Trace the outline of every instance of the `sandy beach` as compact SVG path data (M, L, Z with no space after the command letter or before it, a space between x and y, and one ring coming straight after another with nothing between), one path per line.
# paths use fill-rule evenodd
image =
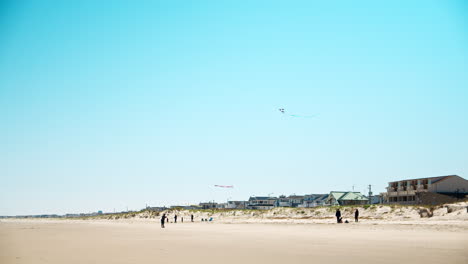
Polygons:
M251 224L187 223L167 224L166 229L161 229L157 222L121 222L99 221L49 220L7 220L0 222L0 264L19 263L170 263L174 264L185 263L368 263L468 263L468 225L410 225L388 224L382 225L365 223L335 224Z

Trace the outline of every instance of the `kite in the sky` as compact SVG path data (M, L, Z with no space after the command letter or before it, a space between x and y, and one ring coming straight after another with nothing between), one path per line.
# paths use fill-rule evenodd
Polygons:
M232 185L214 185L215 187L224 188L234 188L234 186Z
M279 108L279 111L283 114L293 117L302 118L310 118L315 117L314 115L310 116L306 116L291 114L286 114L286 112L284 108Z

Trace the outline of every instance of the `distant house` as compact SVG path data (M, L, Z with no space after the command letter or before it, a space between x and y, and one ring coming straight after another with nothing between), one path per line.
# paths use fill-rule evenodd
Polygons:
M278 207L292 207L292 205L290 199L284 195L280 195L276 201L275 206Z
M65 214L65 217L71 218L72 217L80 217L80 214Z
M393 204L435 204L453 202L459 199L464 199L468 194L468 181L457 175L448 175L446 176L442 176L423 178L402 180L393 182L389 182L386 193L383 193L383 202Z
M378 204L382 203L382 196L380 195L375 195L368 197L370 200L370 204Z
M304 196L304 200L302 204L298 207L311 207L322 206L327 205L328 194L310 194Z
M174 205L176 206L172 206L169 208L174 209L188 210L203 209L200 206L196 205Z
M152 211L163 211L169 208L165 207L148 207L150 206L146 207L147 210Z
M291 195L287 197L283 195L282 195L277 198L275 205L277 207L298 207L302 205L305 196L301 195Z
M250 209L257 209L266 210L274 208L277 200L277 198L273 197L256 197L254 196L249 198L247 208Z
M199 203L199 205L201 208L202 209L216 209L217 207L217 203L213 202L208 202L206 203Z
M289 201L291 205L291 207L297 207L303 203L305 196L303 195L291 195L289 196L288 197Z
M228 209L246 209L248 201L228 201L226 207Z
M202 209L202 207L198 205L191 205L187 206L184 206L184 209L189 210L193 210Z
M227 203L218 203L216 206L217 209L226 209L227 207Z
M328 195L327 202L328 204L333 205L359 205L368 204L370 200L359 192L341 192L333 191Z

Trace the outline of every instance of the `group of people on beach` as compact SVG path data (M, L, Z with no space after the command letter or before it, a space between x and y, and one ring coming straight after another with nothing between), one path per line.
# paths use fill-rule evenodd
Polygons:
M166 222L169 223L169 218L167 214L166 216L165 212L162 216L160 222L161 220L161 228L165 228L165 224ZM174 215L174 223L177 223L178 216L176 215ZM194 217L192 213L191 218L191 222L194 222ZM181 217L181 222L183 222L183 217Z
M343 223L343 219L342 218L340 209L338 208L336 211L335 215L337 220L337 223ZM355 222L358 222L359 215L359 211L357 208L354 213ZM345 223L349 223L348 220L345 220Z
M161 218L161 228L165 228L165 223L168 222L169 222L169 217L164 213ZM340 209L338 208L336 211L335 215L337 220L337 223L343 223L343 218L342 218ZM355 209L354 216L355 222L358 222L359 216L359 210L357 209ZM176 215L174 215L174 223L177 223L178 216ZM194 218L193 214L189 217L191 217L191 222L194 222ZM208 221L208 219L202 219L202 221ZM348 220L345 220L345 223L349 223ZM183 222L183 217L181 217L181 222ZM211 218L210 221L212 220Z

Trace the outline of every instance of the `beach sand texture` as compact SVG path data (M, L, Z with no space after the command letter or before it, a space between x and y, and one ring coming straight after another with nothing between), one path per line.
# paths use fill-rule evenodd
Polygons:
M387 224L381 225L361 223L339 224L251 224L187 223L169 224L162 230L157 222L131 222L91 221L59 220L55 221L33 220L27 221L12 220L0 222L0 264L19 263L145 263L170 263L174 264L191 263L335 263L445 263L468 264L468 225L409 225Z

